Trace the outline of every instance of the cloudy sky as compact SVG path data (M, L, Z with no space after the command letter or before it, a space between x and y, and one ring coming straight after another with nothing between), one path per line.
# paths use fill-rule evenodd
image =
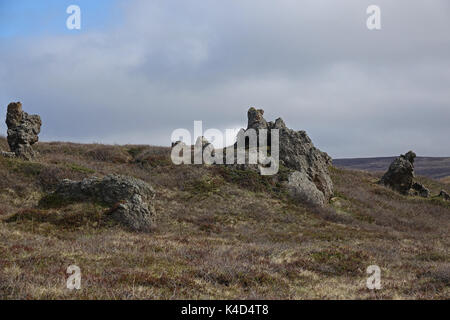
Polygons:
M39 0L0 0L0 113L5 114L7 103L21 100L27 112L40 114L43 120L41 140L169 145L173 129L186 128L193 131L193 120L202 120L204 128L220 129L245 127L248 106L264 108L267 121L281 116L290 128L307 131L316 146L335 157L359 157L396 155L412 149L420 155L450 157L450 1L446 0L207 0ZM381 8L381 31L368 31L366 8L374 3ZM71 3L81 7L81 30L66 29L67 8ZM7 134L3 119L0 123L1 134Z

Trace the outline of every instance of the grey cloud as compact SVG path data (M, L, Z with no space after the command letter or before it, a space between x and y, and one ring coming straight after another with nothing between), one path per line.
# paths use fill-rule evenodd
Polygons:
M122 4L123 20L116 29L71 35L14 40L0 47L0 100L3 107L11 100L21 100L28 111L41 114L44 121L42 136L48 140L70 140L87 142L168 144L172 130L181 127L192 130L193 120L203 120L205 128L220 128L246 126L246 109L253 105L264 108L268 119L282 116L290 127L306 130L318 147L337 157L396 155L413 148L420 155L449 156L450 84L450 4L445 0L426 2L415 0L377 1L382 10L382 31L371 32L365 27L366 9L372 1L349 0L345 1L268 1L153 1L133 0Z

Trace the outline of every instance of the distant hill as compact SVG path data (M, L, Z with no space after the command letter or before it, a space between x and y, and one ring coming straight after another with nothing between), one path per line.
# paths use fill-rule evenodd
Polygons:
M416 174L436 179L443 179L450 176L450 157L417 157L415 161L415 170ZM391 163L396 157L379 157L377 158L361 158L339 159L334 159L333 163L336 167L352 169L372 171L372 172L379 171L386 171Z

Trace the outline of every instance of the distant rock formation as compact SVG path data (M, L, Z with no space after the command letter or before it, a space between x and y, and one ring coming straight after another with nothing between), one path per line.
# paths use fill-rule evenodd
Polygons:
M315 205L322 206L328 201L333 193L333 185L328 169L332 164L332 158L326 153L321 151L315 147L305 131L297 131L287 128L283 120L280 117L273 122L268 122L263 118L264 110L260 109L256 109L252 107L248 111L248 124L247 129L254 129L257 131L261 129L279 129L279 156L280 164L294 171L290 175L286 184L292 196L302 201L305 201ZM271 144L269 132L267 145L270 147Z
M18 157L28 160L32 159L36 154L32 147L38 140L38 136L42 124L41 119L38 115L29 115L22 110L22 104L18 102L8 104L6 122L8 128L7 133L7 139L11 152L15 154ZM9 155L5 154L3 155L7 156Z
M412 151L410 151L404 155L401 155L392 162L387 172L383 176L380 181L380 183L385 185L402 194L407 195L413 184L414 174L414 159L416 158L416 154Z
M446 191L442 190L441 190L439 194L439 197L443 198L445 200L450 201L450 193L449 195Z
M85 179L81 181L73 181L66 179L61 182L53 194L64 199L72 201L97 201L112 206L110 212L112 219L136 231L147 231L153 226L155 214L154 202L155 192L151 186L145 182L141 180L126 176L111 174L101 179L94 177Z

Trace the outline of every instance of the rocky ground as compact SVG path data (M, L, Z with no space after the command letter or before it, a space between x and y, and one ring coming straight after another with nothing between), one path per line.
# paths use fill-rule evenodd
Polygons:
M261 298L280 299L333 298L392 299L450 299L450 236L450 203L437 196L441 189L450 191L450 184L422 177L416 178L430 190L430 198L399 194L378 183L382 175L334 168L330 169L334 190L329 206L322 208L312 207L292 200L279 182L270 177L263 177L252 171L220 166L174 166L169 159L170 149L161 147L89 145L39 142L33 146L40 154L31 161L15 158L0 157L0 299L145 299ZM77 181L95 176L101 179L110 174L126 175L146 181L154 190L155 222L150 230L138 232L108 218L112 209L109 205L87 198L82 201L66 202L46 196L65 178ZM71 291L66 288L67 266L77 264L82 271L82 289ZM366 288L366 267L374 264L380 266L382 289L373 291ZM3 137L0 141L0 150L8 150L7 140Z

